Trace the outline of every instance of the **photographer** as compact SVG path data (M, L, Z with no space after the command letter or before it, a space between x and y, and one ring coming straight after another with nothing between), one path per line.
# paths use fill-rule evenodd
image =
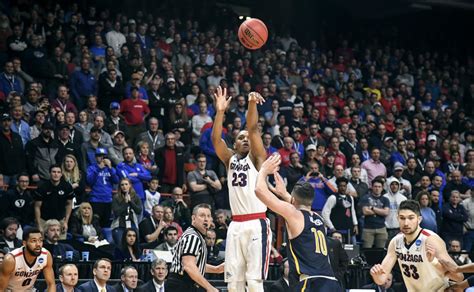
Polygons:
M219 191L222 187L221 183L218 178L215 172L211 170L206 170L206 156L203 154L199 154L196 159L197 163L197 169L189 173L188 174L187 179L190 192L191 200L191 209L200 204L204 203L210 205L214 211L214 202L213 193Z
M332 194L336 193L337 189L333 187L329 181L322 174L319 170L319 165L315 162L309 162L309 170L306 176L302 177L299 181L305 181L310 183L314 189L315 193L314 198L312 205L312 210L319 212L321 212L325 204L328 197Z
M291 192L294 186L298 181L301 177L309 174L311 177L311 170L309 173L308 171L303 165L300 160L300 156L298 152L294 152L290 154L290 165L286 167L282 167L282 169L281 173L284 178L286 178L287 182L287 192Z

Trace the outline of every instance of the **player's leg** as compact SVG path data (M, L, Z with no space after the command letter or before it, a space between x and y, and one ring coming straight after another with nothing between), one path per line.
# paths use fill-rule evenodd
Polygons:
M227 288L229 292L235 292L246 291L245 282L246 281L235 281L233 282L229 282Z
M241 291L245 291L245 260L244 255L242 252L241 243L246 243L245 237L242 233L241 222L231 222L227 233L225 255L226 262L225 266L224 277L225 282L228 284L228 290L231 292Z
M247 269L245 275L246 280L250 292L263 292L263 281L267 278L269 264L270 250L272 241L272 237L269 220L267 219L252 220L246 227L249 234L251 234L251 241L247 247Z
M263 280L247 280L247 282L248 292L263 292L264 290Z

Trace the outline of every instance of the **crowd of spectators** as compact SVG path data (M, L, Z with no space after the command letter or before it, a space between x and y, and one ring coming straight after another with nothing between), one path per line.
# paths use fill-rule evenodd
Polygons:
M290 190L299 179L309 181L316 189L313 209L322 213L331 231L340 230L345 242L358 240L364 248L384 247L399 227L395 216L399 203L406 199L417 199L423 208L423 227L438 231L448 243L456 240L462 248L471 251L474 239L474 125L471 109L474 96L474 58L441 53L347 39L328 47L320 47L317 41L301 44L289 35L272 34L263 50L247 51L236 38L237 27L204 26L198 20L175 18L143 12L129 15L71 4L67 6L56 4L46 9L36 4L26 7L9 7L0 16L0 60L4 70L0 75L0 184L4 187L0 200L3 236L0 245L12 248L18 244L7 227L16 221L16 230L35 225L44 231L51 245L70 234L75 239L93 244L105 238L119 247L122 259L141 260L143 249L169 250L190 222L190 211L196 204L209 203L216 212L215 227L210 244L224 249L229 207L226 171L216 156L210 137L215 108L213 94L218 86L226 87L232 102L226 114L223 137L230 149L238 132L245 128L248 92L258 91L266 101L257 107L263 143L269 155L278 151L282 158L281 174ZM65 248L55 248L53 254L64 257ZM191 197L183 201L183 193Z

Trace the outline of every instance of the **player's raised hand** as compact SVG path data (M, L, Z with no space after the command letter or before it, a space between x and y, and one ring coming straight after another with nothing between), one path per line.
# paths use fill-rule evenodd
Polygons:
M216 110L222 112L226 110L230 103L232 99L232 97L227 97L227 89L220 86L219 86L214 94L216 107Z
M258 104L262 105L265 101L265 100L261 94L257 92L250 92L248 96L249 98L249 102L254 101Z
M276 171L275 173L274 171L275 187L276 195L278 195L280 197L286 194L286 187L283 179L280 174Z
M279 154L273 154L263 163L260 169L260 172L266 175L268 175L277 172L279 168L279 166L281 162L281 158Z

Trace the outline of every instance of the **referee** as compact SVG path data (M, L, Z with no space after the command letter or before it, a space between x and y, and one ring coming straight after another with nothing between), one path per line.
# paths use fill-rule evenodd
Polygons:
M224 273L224 264L217 266L206 264L207 258L207 246L204 238L207 230L211 225L212 221L210 205L204 204L200 204L194 207L192 214L192 224L181 236L174 248L173 257L169 276L165 284L165 291L182 292L191 292L198 291L199 286L203 288L208 292L219 291L209 283L204 277L205 273Z

